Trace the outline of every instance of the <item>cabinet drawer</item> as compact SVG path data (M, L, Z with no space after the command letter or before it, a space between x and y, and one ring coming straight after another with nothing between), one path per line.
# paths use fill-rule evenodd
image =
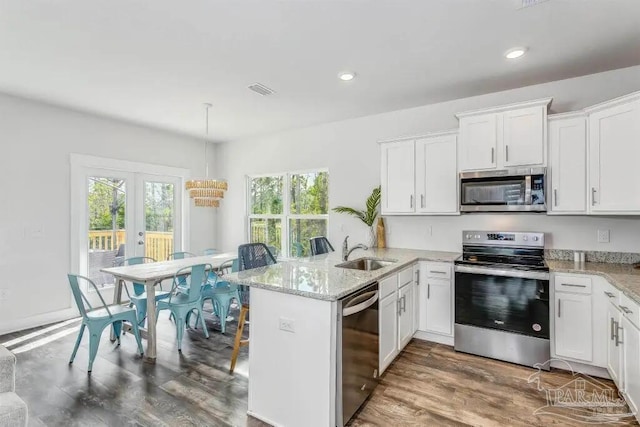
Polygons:
M566 292L586 294L591 294L592 290L592 285L591 278L586 276L575 275L555 274L555 292Z
M407 284L413 281L414 275L413 270L413 266L410 267L403 270L398 273L398 287L402 287Z
M428 262L426 265L426 275L431 278L450 279L451 277L451 264L447 263L434 263Z
M397 273L392 275L379 281L379 289L380 295L379 299L381 300L387 296L397 291L398 285L398 277Z
M634 301L630 299L626 294L620 293L620 302L619 306L625 315L635 326L640 328L640 305Z

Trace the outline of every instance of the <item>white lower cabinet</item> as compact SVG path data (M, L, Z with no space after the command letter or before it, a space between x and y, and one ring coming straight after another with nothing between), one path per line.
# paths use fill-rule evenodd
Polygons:
M621 313L615 302L611 302L607 310L608 326L610 332L607 344L607 369L610 376L620 390L623 388L622 363L622 351L619 331L620 327Z
M424 332L433 333L450 337L453 333L453 302L452 265L448 263L425 262L421 264L421 279L419 287L418 299L419 311L419 319L418 330Z
M592 352L593 346L592 337L593 333L592 326L592 303L590 294L585 294L562 292L555 292L555 307L556 311L555 322L555 351L557 356L570 358L586 362L592 362Z
M384 279L379 282L380 299L379 304L379 371L383 372L413 337L415 325L415 301L414 292L416 285L413 265Z
M623 381L626 400L632 412L637 413L638 407L640 403L640 331L636 326L631 323L627 317L623 317L622 322L622 328L621 333L623 334L622 343L622 358L624 362Z

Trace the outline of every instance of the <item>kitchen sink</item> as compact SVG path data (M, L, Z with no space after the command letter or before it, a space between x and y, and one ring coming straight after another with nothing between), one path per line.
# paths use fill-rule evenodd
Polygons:
M366 271L371 271L386 267L395 263L396 261L367 257L359 258L336 265L336 267L359 270Z

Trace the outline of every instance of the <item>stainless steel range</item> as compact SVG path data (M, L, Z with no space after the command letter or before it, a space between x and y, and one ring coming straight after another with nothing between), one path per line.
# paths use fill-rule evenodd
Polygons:
M463 254L455 263L455 334L454 342L456 351L460 351L529 366L539 363L543 364L550 359L549 322L549 269L544 260L544 233L463 231Z

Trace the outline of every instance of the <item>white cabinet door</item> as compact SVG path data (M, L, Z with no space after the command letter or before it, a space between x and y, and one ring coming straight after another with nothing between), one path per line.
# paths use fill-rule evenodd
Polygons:
M399 289L398 293L399 319L398 350L402 350L409 342L413 336L414 308L414 289L413 282L412 282Z
M586 199L587 193L586 189L587 183L587 154L586 117L570 117L565 119L550 119L549 125L550 166L551 182L551 194L550 213L586 213L587 209Z
M422 213L429 213L442 214L458 212L458 205L457 188L458 184L457 165L457 151L456 142L458 137L454 134L450 134L416 140L416 211Z
M460 171L466 171L488 169L495 169L497 162L497 114L493 113L460 118L460 132L459 151Z
M381 171L382 213L411 213L415 211L415 156L414 141L399 141L401 142L383 143L381 149Z
M379 319L379 358L380 372L381 374L394 359L398 353L398 297L397 290L390 295L380 301L379 308L380 312Z
M414 316L413 317L413 334L418 330L420 314L420 310L419 297L421 289L420 282L420 266L418 263L413 266L414 272L414 280L413 309Z
M592 310L591 295L555 292L555 307L556 311L555 322L555 351L557 356L581 360L587 362L592 362L592 356L593 341L592 332Z
M545 163L546 119L546 106L531 107L508 111L504 112L502 116L503 122L503 142L502 159L504 167L509 167L535 165L541 165Z
M632 412L636 412L640 403L640 332L626 317L622 319L623 349L623 355L624 367L623 371L624 379L624 384L626 395L626 400L629 405Z
M607 365L607 344L610 337L610 322L608 316L608 310L610 305L610 301L617 301L619 291L606 281L603 277L593 276L591 278L593 282L593 292L592 296L593 308L593 356L592 365L606 369Z
M627 213L640 213L640 172L638 168L638 161L640 154L640 99L594 112L589 115L590 178L591 190L590 201L592 213L606 212L622 214Z
M610 303L607 312L607 319L609 333L607 343L607 369L610 376L620 390L623 390L621 338L619 335L620 328L619 324L621 316L619 311L614 303Z
M424 295L426 303L425 312L421 317L423 322L420 329L428 332L432 332L445 335L452 335L452 303L451 299L452 295L452 287L450 279L427 278Z

